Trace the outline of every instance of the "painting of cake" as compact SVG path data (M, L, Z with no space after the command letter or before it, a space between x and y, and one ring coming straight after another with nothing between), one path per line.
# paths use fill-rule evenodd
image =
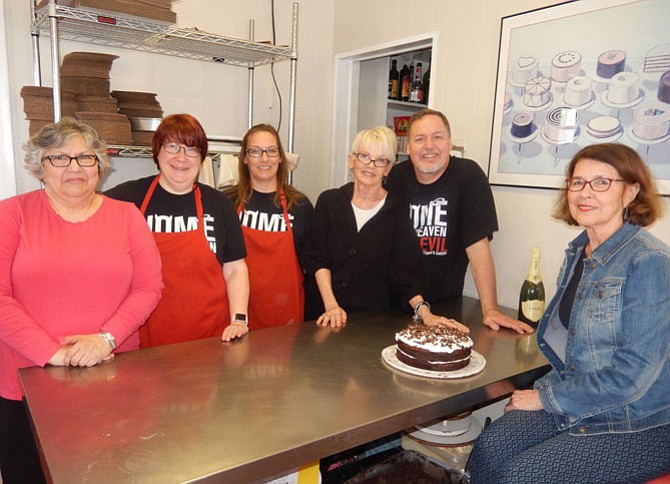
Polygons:
M617 117L609 115L594 116L587 124L584 135L587 140L593 143L613 142L620 138L623 132L621 121Z
M564 83L580 73L581 67L582 57L580 53L575 51L566 51L558 54L551 60L551 72L550 70L551 79L556 82Z
M538 108L551 103L552 97L551 91L552 81L548 76L538 76L528 81L523 88L523 102L527 107Z
M515 62L512 71L510 83L519 87L524 86L529 80L538 76L538 61L536 57L532 56L519 56Z
M592 82L590 78L585 76L576 76L571 78L566 85L563 99L566 104L573 107L585 107L594 101L594 94L592 88Z
M632 130L632 135L642 143L646 144L651 141L656 141L664 139L668 136L670 128L670 109L662 105L654 103L650 103L637 108L634 113L634 124Z
M577 109L565 106L561 106L551 110L546 114L545 121L542 131L542 136L548 143L555 144L560 144L571 143L577 138L579 113Z
M613 49L601 53L598 57L596 73L600 78L606 79L610 79L617 74L624 71L626 59L626 54L623 50Z
M645 54L643 70L645 73L664 72L670 69L670 44L662 44L651 49Z
M612 77L608 86L608 90L604 92L603 102L607 105L615 107L629 107L641 101L643 94L640 89L640 81L638 75L632 72L624 71L616 74Z

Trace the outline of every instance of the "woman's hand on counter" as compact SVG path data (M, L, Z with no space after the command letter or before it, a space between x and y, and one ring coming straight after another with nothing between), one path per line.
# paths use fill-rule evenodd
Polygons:
M67 336L61 339L61 343L66 348L63 360L64 365L86 367L94 366L100 363L109 357L112 352L112 348L106 340L101 337L98 332L93 334Z
M233 321L224 330L221 337L221 340L227 342L233 339L238 338L244 335L249 332L248 324Z
M339 306L335 306L326 310L321 316L317 319L316 324L320 326L325 326L338 327L346 325L347 319L347 315L346 311Z
M541 410L544 408L537 390L517 390L513 392L510 400L503 410L507 412L514 410L534 411Z
M470 332L469 328L461 323L453 319L438 315L434 314L428 310L424 310L422 314L422 320L425 325L430 326L445 326L459 331L466 334Z

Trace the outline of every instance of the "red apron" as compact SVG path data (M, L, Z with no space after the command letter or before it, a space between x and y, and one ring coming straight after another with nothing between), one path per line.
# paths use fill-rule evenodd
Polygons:
M281 199L284 219L287 227L286 232L267 232L242 226L247 253L246 262L248 268L250 284L249 311L249 329L252 330L292 323L302 322L304 314L304 300L303 277L294 248L292 227L289 220L285 196L282 192ZM238 216L242 208L238 207Z
M230 313L226 285L221 266L210 248L204 232L203 213L200 189L195 183L193 188L198 224L196 230L176 233L153 233L161 257L164 286L160 302L147 321L139 330L141 348L188 341L216 336L220 337L225 327L230 324ZM140 210L144 214L159 180L159 174L153 181L146 194Z

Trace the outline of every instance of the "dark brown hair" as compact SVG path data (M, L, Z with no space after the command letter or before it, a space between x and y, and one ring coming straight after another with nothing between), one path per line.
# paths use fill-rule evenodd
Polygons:
M281 161L278 165L277 178L277 188L274 198L274 203L277 207L281 207L280 193L283 191L286 197L287 203L287 208L289 208L294 204L300 204L305 195L290 185L288 181L288 176L289 170L287 158L278 133L274 127L268 124L257 124L247 131L242 140L240 152L238 158L238 168L239 180L236 185L224 189L224 193L233 200L236 206L241 204L245 209L252 194L251 177L248 165L244 163L250 139L256 132L265 132L270 134L275 138L276 144L279 149Z
M572 159L566 170L566 178L572 177L577 163L583 159L590 159L605 163L613 167L622 179L630 183L639 185L639 191L636 197L628 206L628 222L642 226L649 226L661 215L661 203L649 170L645 163L634 149L622 144L614 143L605 143L588 146L580 150ZM567 188L565 184L560 193L552 216L571 225L579 225L571 215L567 199Z
M173 142L182 144L186 146L196 146L200 152L202 162L208 153L208 143L206 134L202 126L196 118L189 114L175 114L165 117L153 135L152 142L153 159L158 167L158 154L163 145L168 142Z

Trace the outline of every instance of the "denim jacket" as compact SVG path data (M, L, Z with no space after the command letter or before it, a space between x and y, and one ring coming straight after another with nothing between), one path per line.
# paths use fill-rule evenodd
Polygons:
M588 241L584 231L570 243L557 281L557 292L547 308L537 331L538 345L554 368L535 383L545 410L555 415L559 429L568 429L571 435L634 432L670 423L670 248L647 231L636 225L627 223L584 260L584 271L576 293L567 332L559 318L558 308L577 261ZM559 356L554 349L563 348L565 353Z

